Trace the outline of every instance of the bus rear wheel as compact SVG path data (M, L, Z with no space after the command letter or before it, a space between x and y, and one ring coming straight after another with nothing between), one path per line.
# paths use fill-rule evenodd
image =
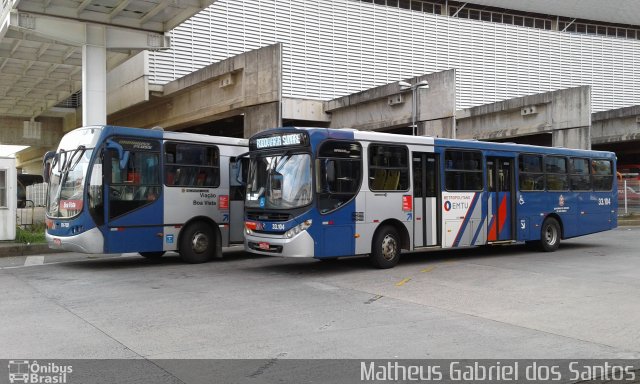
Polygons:
M139 252L140 255L146 258L151 259L158 259L164 255L166 253L163 251L158 251L156 252Z
M384 226L378 230L374 236L370 258L371 261L374 266L381 269L386 269L394 267L399 262L401 246L400 238L396 229L391 226Z
M189 225L180 236L179 252L183 261L194 264L198 263L202 263L210 260L214 254L216 244L214 233L211 227L205 223L201 222L196 222Z
M541 229L541 234L540 247L542 251L548 252L552 252L558 249L560 242L560 228L559 224L557 220L553 218L548 218L544 220Z

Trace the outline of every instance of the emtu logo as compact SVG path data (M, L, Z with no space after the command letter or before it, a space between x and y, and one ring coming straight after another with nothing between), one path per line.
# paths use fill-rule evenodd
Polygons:
M10 360L8 365L9 373L9 380L11 384L19 382L29 383L29 373L30 375L29 360Z

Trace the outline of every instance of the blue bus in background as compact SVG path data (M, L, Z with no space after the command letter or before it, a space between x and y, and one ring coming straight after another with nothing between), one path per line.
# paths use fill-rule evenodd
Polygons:
M159 130L109 126L91 126L76 129L64 135L56 152L45 154L44 178L48 183L46 210L46 238L51 248L87 253L115 253L136 252L147 258L161 257L166 251L178 251L185 262L200 263L215 257L222 257L222 246L243 242L243 219L244 187L241 179L241 166L237 156L247 151L248 140Z
M617 186L615 181L616 155L610 152L410 136L346 129L305 128L278 128L257 134L249 140L250 160L245 199L245 248L251 252L266 255L324 259L367 254L377 268L391 268L398 262L401 250L440 249L521 242L536 243L543 251L556 251L561 240L612 229L617 226Z

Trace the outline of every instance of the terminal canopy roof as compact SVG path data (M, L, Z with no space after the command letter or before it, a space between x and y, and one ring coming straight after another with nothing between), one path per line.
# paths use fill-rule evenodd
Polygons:
M129 31L133 30L148 33L150 47L166 48L164 34L211 4L213 0L3 0L0 16L0 116L37 117L68 98L82 88L82 45L60 38L60 31L46 31L47 26L66 22L77 26L92 23ZM111 69L141 49L109 49L107 56L107 70ZM68 34L72 34L73 28L68 28Z

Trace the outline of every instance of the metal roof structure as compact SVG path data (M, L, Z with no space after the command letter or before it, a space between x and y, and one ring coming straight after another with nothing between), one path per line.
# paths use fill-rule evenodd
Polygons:
M107 71L142 49L153 47L163 48L167 46L164 34L213 3L213 0L1 0L0 21L0 115L30 118L37 117L82 88L82 44L88 44L79 35L84 35L88 25L97 25L108 28L106 40L131 41L130 31L135 31L137 35L146 37L145 41L134 48L128 47L121 49L117 46L107 44Z

